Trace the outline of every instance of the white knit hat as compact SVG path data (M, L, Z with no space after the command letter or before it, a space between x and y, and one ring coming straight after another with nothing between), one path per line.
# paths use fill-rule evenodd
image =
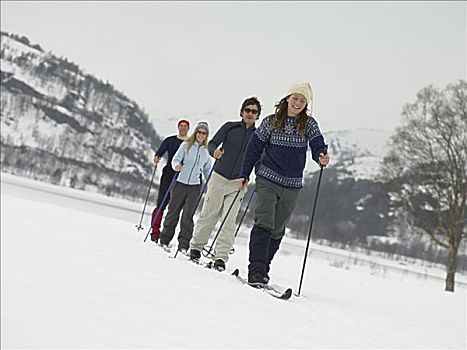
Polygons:
M311 85L307 82L303 82L305 83L296 83L292 85L285 96L286 97L290 96L292 94L299 94L303 95L306 99L308 107L311 109L313 100L312 90Z

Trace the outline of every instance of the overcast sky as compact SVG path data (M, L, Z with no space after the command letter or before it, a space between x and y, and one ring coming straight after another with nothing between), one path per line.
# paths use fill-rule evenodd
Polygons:
M188 117L193 121L208 120L215 131L225 120L236 120L241 101L252 95L258 96L263 105L265 115L274 111L273 104L282 97L294 81L309 81L313 85L315 98L313 112L323 131L360 128L364 127L391 130L400 123L403 104L414 101L417 91L431 83L438 88L466 77L466 2L187 2L15 2L1 1L1 30L27 36L35 44L39 44L46 50L77 63L85 71L113 84L115 88L137 102L149 115L161 135L177 130L172 126L179 118Z

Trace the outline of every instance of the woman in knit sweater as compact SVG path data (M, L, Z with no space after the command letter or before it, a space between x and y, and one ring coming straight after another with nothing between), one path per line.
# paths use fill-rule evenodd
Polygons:
M251 138L246 151L238 185L241 190L247 183L252 170L263 154L256 178L257 205L255 211L255 222L250 234L249 251L248 282L252 285L263 285L268 283L269 278L268 274L271 262L285 233L285 228L296 205L300 189L303 187L303 172L305 167L307 147L311 149L313 159L322 166L326 166L329 162L326 144L315 119L306 113L309 108L311 112L312 102L312 91L309 83L299 83L292 86L287 93L276 105L275 114L266 117Z

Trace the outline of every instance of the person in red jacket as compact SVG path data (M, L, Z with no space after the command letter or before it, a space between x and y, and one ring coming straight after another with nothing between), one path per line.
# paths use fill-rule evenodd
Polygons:
M168 157L166 166L163 168L162 175L160 179L160 182L156 208L153 211L151 221L152 225L151 238L153 242L158 243L160 235L160 228L163 215L166 208L170 200L170 193L168 194L164 203L162 203L168 189L175 173L171 165L171 161L179 147L186 138L190 125L189 121L184 119L179 121L177 125L178 129L178 135L175 135L165 138L157 150L153 159L154 164L158 164L166 152ZM157 218L154 218L158 212Z

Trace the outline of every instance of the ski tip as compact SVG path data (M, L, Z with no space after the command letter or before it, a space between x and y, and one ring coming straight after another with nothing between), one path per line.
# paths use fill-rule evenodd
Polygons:
M234 270L231 275L235 276L239 276L239 269L238 268Z
M282 295L280 298L286 300L290 299L293 293L293 290L290 288L288 288Z

